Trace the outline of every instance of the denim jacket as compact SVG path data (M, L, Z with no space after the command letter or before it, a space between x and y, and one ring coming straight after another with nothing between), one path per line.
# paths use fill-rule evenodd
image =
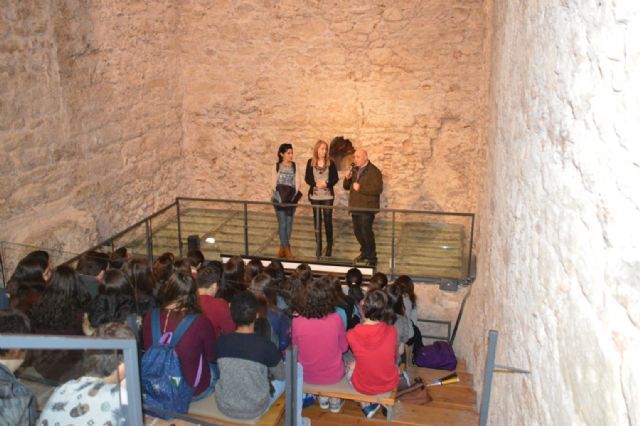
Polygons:
M34 425L36 420L36 399L30 389L18 381L14 375L7 367L0 363L0 411L3 415L0 419L0 424L17 425Z

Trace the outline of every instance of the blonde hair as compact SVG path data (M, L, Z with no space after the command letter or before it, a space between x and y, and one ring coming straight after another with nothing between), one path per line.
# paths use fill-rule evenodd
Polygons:
M325 167L328 167L330 162L329 155L329 146L327 142L323 140L318 140L315 145L313 151L312 164L315 168L318 164L319 157L318 156L319 147L323 144L327 146L327 149L324 160Z

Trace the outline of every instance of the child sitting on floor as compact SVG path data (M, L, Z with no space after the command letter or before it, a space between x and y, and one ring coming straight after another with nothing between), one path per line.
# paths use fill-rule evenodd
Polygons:
M397 331L393 324L395 317L394 313L390 310L388 294L381 290L374 290L367 293L363 303L364 322L356 326L347 332L347 338L355 360L349 367L348 376L355 390L363 394L374 395L389 392L397 387L399 380L396 358L397 348ZM366 417L371 419L381 405L377 403L361 403L362 410Z

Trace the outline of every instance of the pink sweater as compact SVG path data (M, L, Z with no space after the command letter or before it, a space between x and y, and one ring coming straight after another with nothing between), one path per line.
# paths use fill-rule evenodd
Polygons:
M310 319L303 317L294 317L292 324L292 344L298 347L298 360L303 367L304 383L323 385L333 384L341 380L344 374L344 367L342 359L342 355L348 348L344 324L339 314L332 313L321 319Z

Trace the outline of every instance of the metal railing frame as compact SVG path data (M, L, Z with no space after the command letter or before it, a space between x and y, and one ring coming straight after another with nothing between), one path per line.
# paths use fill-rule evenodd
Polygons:
M128 424L137 425L143 425L142 406L138 360L137 343L135 339L111 339L71 336L2 334L0 338L0 347L7 348L32 349L41 349L98 350L123 350L126 376L127 402L127 414Z
M488 421L490 400L491 396L491 389L494 372L510 372L526 374L530 374L530 371L518 368L497 364L495 362L498 334L497 330L490 330L488 335L489 343L486 360L483 385L482 397L480 411L479 426L486 426Z
M341 210L360 212L391 213L392 219L391 263L391 268L390 275L395 277L395 262L396 230L396 214L419 214L428 215L466 217L471 219L469 242L467 256L467 279L471 271L473 246L473 236L475 225L475 213L448 212L404 209L384 209L350 208L342 206L323 206L322 209ZM180 230L180 214L181 210L180 205L181 202L202 202L236 204L241 204L244 216L244 238L245 256L249 256L248 227L248 206L251 205L293 207L297 207L297 204L276 204L271 202L259 201L206 198L182 197L176 197L175 205L177 205L178 217L178 230L180 242L180 247L182 247L182 242Z
M146 241L147 258L152 260L154 256L153 249L153 229L151 221L155 218L173 208L176 209L176 215L178 239L178 251L180 256L184 256L184 244L182 236L182 215L184 210L180 203L189 202L201 202L235 204L242 205L244 225L243 231L244 235L244 255L249 256L249 205L271 206L273 207L277 205L271 202L209 198L177 197L174 202L164 207L85 251L92 251L110 245L112 252L115 248L115 241L144 224ZM467 249L467 281L469 283L471 270L475 224L475 213L448 212L402 209L352 209L342 206L323 206L323 209L356 211L363 212L390 213L392 222L391 261L391 270L389 274L392 278L396 276L397 235L396 224L397 214L414 214L444 216L465 217L471 219L469 241ZM68 264L78 260L82 254L78 254L63 263ZM280 204L284 207L294 207L298 204Z

